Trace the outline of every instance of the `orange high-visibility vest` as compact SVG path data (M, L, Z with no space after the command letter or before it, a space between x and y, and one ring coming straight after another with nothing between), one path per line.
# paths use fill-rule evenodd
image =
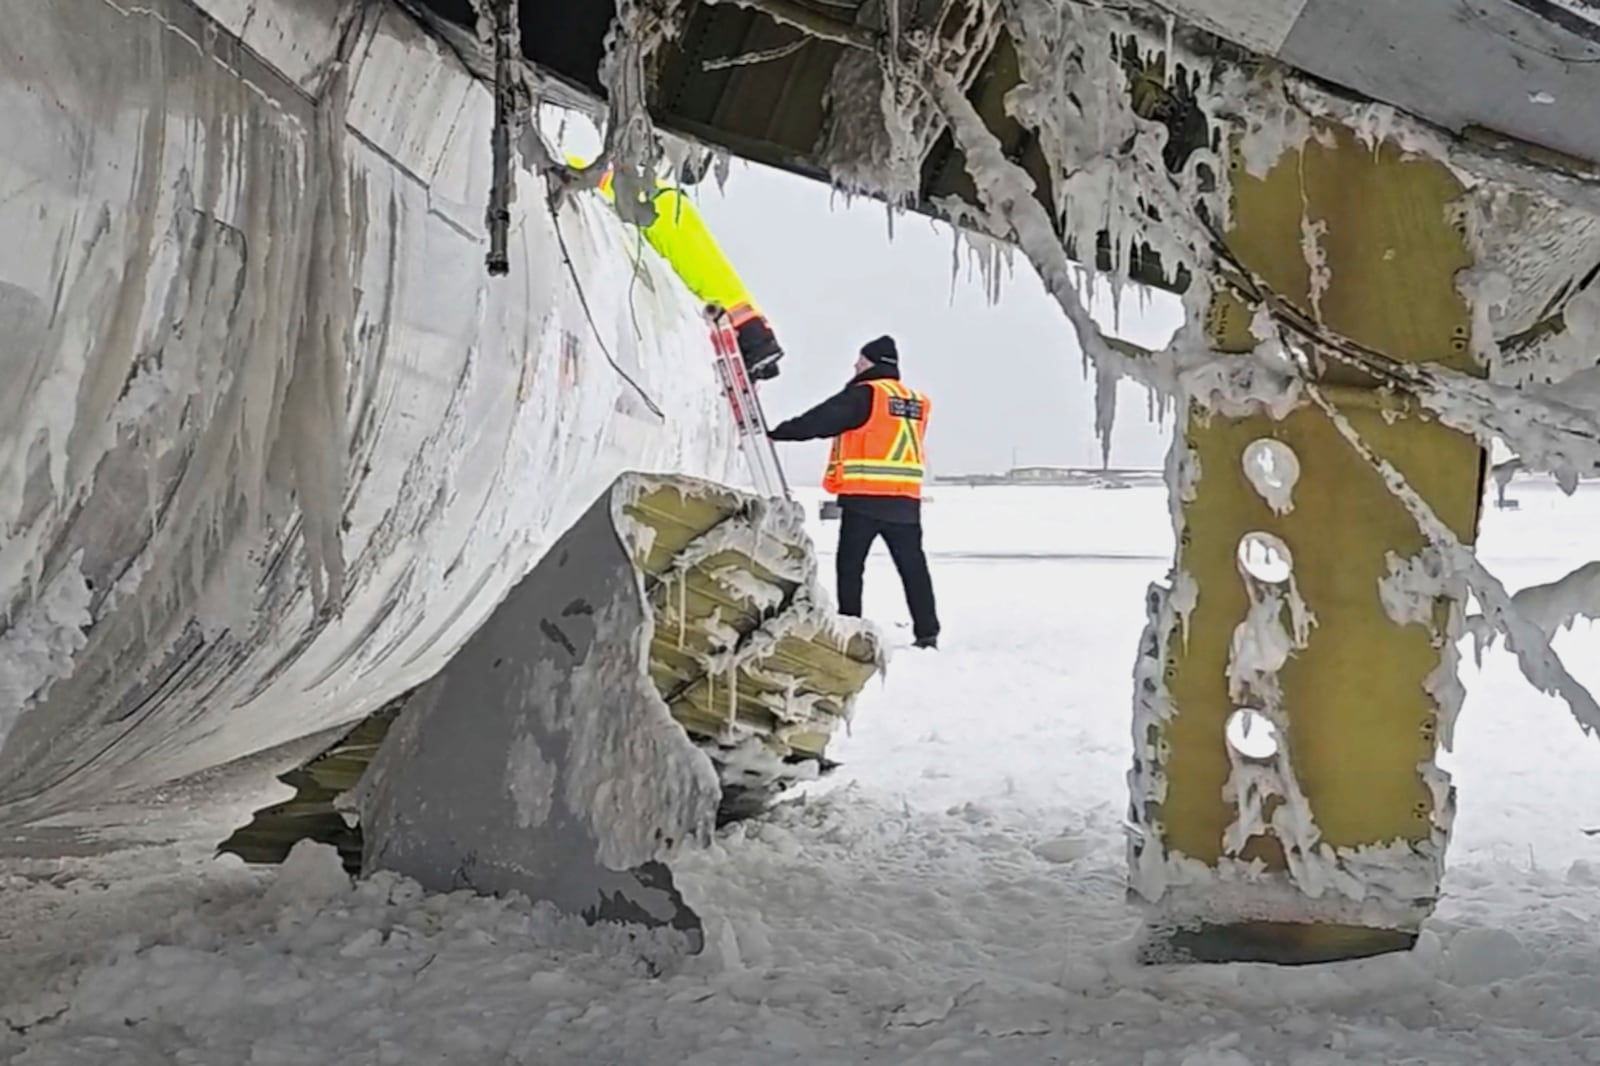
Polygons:
M823 481L823 489L836 495L894 496L920 499L925 468L924 433L932 405L926 396L894 380L878 379L866 383L874 390L872 411L866 423L835 438Z

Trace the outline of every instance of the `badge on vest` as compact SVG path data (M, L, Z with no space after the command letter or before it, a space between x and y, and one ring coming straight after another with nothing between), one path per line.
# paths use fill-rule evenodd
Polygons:
M923 402L919 399L890 396L888 400L888 411L891 417L918 420L923 419Z

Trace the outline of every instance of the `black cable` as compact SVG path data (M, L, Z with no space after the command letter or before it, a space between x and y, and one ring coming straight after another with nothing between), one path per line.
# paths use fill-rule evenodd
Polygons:
M618 375L632 387L648 408L658 419L665 421L664 412L637 381L617 362L605 342L596 322L563 235L559 221L559 207L551 204L550 216L564 262L573 281L581 305L595 339L607 361Z

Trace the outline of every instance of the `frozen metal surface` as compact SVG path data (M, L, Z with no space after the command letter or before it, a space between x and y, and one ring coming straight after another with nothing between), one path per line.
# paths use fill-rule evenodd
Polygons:
M0 822L12 822L208 767L357 718L431 676L620 470L636 466L724 476L733 456L696 307L660 262L645 257L646 280L628 285L626 235L599 202L573 203L561 215L571 274L537 188L519 187L509 279L487 279L482 268L490 99L432 39L390 7L319 0L214 1L218 23L185 0L0 0L0 139L0 364L8 384L0 393Z
M698 951L699 924L673 888L669 870L658 860L677 845L709 838L721 788L710 762L672 718L649 676L649 611L636 569L613 524L611 492L606 494L563 536L438 675L408 700L362 783L363 870L391 869L437 891L520 892L584 917L672 925L689 933Z
M1600 112L1592 104L1600 93L1600 23L1574 6L1553 0L1352 0L1160 0L1163 5L1208 30L1361 95L1397 107L1456 132L1475 126L1594 163L1600 162Z

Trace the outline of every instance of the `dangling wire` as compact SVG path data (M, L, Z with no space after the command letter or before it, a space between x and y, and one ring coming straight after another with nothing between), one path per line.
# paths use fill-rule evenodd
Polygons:
M615 359L600 332L564 238L559 220L559 209L552 204L551 219L564 263L572 279L582 308L590 326L592 333L606 360L614 370L637 394L652 413L660 420L665 421L664 412L637 381Z

